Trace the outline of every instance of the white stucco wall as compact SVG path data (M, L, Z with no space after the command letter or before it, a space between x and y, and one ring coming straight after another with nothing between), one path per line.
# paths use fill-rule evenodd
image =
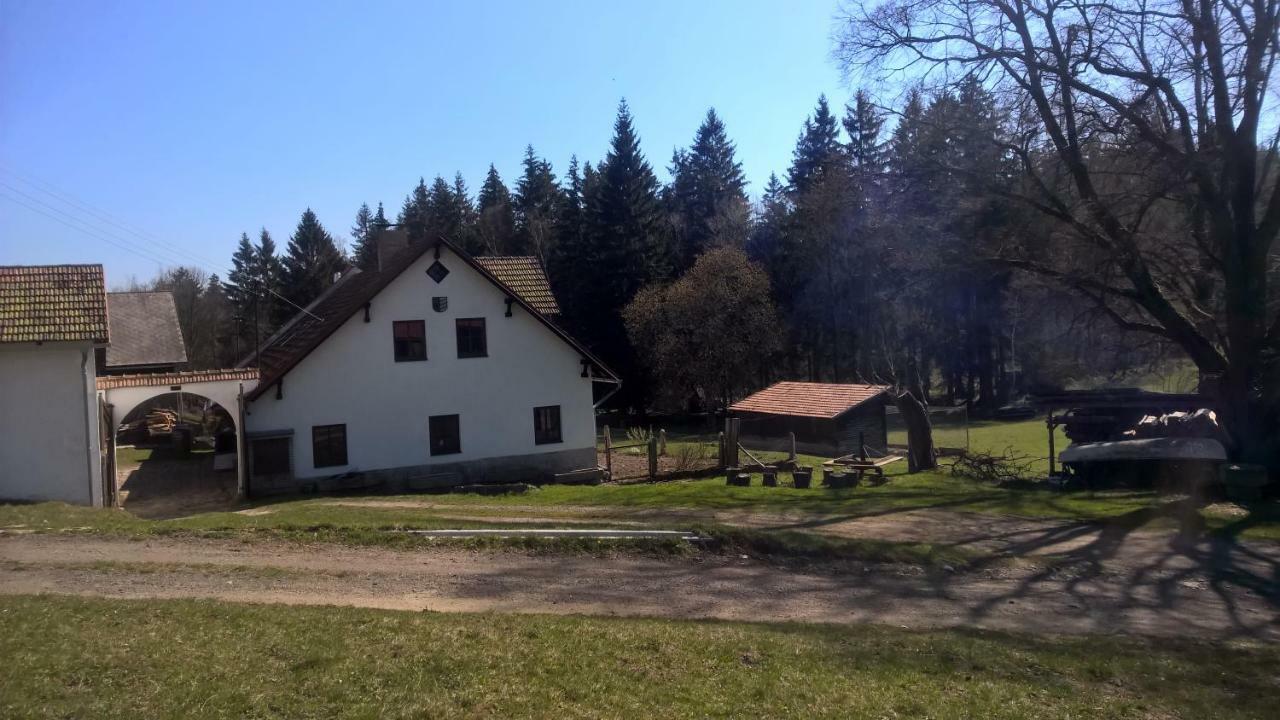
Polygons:
M191 382L180 385L181 391L209 399L221 406L231 417L234 423L238 425L238 396L242 385L247 394L257 382L250 380L222 380L209 382ZM120 424L136 408L146 402L160 396L173 392L168 385L156 386L120 387L99 391L105 402L111 404L115 422Z
M359 311L283 378L283 399L277 400L273 387L249 405L246 427L248 433L293 429L293 472L299 478L331 475L348 470L374 470L594 448L595 430L591 380L581 377L580 354L520 306L512 305L513 317L505 317L505 294L446 249L440 259L451 273L439 284L424 274L435 258L430 250L373 299L369 324ZM345 423L349 466L315 468L312 459L311 427ZM394 362L392 322L399 320L425 320L428 360L417 362ZM459 414L462 453L431 457L428 440L428 416ZM486 317L488 357L464 359L457 358L455 319ZM560 405L563 443L538 445L534 443L534 406ZM433 296L449 298L445 313L432 310Z
M21 500L58 500L79 504L102 505L101 473L93 348L88 344L49 343L42 346L30 345L0 346L0 499Z

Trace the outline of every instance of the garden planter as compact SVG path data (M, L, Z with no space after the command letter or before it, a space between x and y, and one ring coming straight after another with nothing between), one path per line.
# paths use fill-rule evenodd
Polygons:
M777 479L777 472L774 470L765 470L763 473L763 485L766 487L777 487L778 482Z
M811 487L812 477L812 468L798 467L793 472L793 478L794 486L799 489L807 489Z

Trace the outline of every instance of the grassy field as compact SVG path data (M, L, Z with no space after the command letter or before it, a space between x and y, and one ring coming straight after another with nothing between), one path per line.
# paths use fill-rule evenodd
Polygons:
M404 500L438 507L378 507L335 504L335 498L287 499L252 503L263 513L209 512L172 520L142 520L124 512L85 509L56 504L0 506L0 527L42 531L80 530L130 536L175 533L251 537L256 535L289 539L342 541L360 544L411 544L422 540L386 533L388 529L429 529L498 526L505 507L536 508L539 515L554 519L560 507L591 508L600 519L625 518L636 511L648 511L647 523L688 529L692 521L680 512L752 511L796 515L853 517L927 508L976 513L1089 521L1103 521L1150 508L1166 500L1149 491L1064 492L1043 487L1001 487L952 477L946 469L907 475L904 462L889 466L889 483L842 490L761 487L758 476L751 487L728 487L722 478L630 485L578 486L552 485L518 495L484 496L465 494L378 496L380 500ZM970 429L974 447L1012 447L1027 455L1048 453L1042 420L1013 423L976 424ZM1203 512L1206 528L1257 538L1280 539L1280 504L1273 501L1250 507L1245 515L1220 515L1212 508ZM828 542L810 542L796 533L767 537L719 527L704 527L711 534L720 533L733 543L778 549L785 545L832 548ZM852 543L843 549L869 560L891 551L928 560L939 556L937 547ZM819 467L825 458L800 456L800 462ZM665 523L660 513L670 511L674 516Z
M1270 716L1280 699L1274 671L1280 664L1280 647L1108 638L1040 638L979 631L917 631L871 626L844 627L391 612L353 609L238 605L199 601L114 601L50 597L0 597L0 654L12 670L0 682L0 714L5 717L182 718L314 717L568 717L665 718L703 717L848 718L926 717L945 718L1257 718Z

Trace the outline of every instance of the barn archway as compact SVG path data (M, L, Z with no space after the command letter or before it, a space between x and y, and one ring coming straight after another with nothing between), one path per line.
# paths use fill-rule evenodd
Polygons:
M98 388L109 422L116 495L114 503L140 515L151 517L169 517L230 505L243 494L243 431L241 413L243 393L256 384L256 369L236 369L144 375L105 376L97 379Z
M236 433L234 417L230 411L211 399L194 393L168 392L159 394L138 403L118 420L116 427L116 489L120 506L135 514L146 517L165 517L230 506L237 497L236 461Z

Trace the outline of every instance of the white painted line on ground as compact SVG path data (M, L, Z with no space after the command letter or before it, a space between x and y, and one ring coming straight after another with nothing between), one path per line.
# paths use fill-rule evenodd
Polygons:
M691 532L666 530L594 529L515 529L457 529L435 530L407 530L403 532L421 536L432 537L551 537L615 539L671 539L691 541L699 541L703 539Z

